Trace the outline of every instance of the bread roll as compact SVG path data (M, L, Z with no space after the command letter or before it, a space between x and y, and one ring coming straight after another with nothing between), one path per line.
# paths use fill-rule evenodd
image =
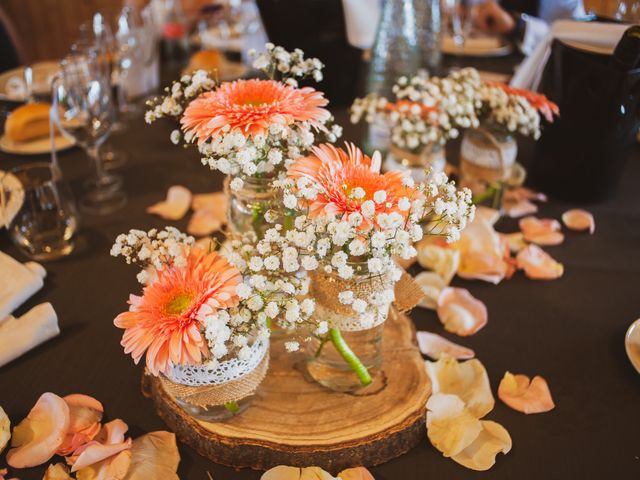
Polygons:
M223 61L223 57L222 53L216 50L202 50L193 54L187 67L186 70L189 74L200 69L207 71L215 70L220 68Z
M15 142L25 142L49 136L49 117L50 105L46 103L31 103L19 107L10 113L5 124L5 133L9 139Z

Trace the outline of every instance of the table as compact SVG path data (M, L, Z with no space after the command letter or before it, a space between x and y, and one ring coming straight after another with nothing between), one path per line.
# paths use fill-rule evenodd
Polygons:
M513 411L496 399L496 407L486 418L502 423L513 437L513 450L506 456L499 455L495 467L486 474L476 474L441 456L427 439L406 455L371 470L377 480L403 480L489 478L493 479L596 478L638 479L640 470L640 378L626 358L622 341L628 324L640 316L640 168L640 147L635 146L617 195L608 202L587 207L594 213L597 227L594 235L568 232L564 244L546 250L566 267L564 277L554 282L538 282L527 279L520 273L499 285L455 279L452 285L465 287L488 305L489 324L473 337L459 338L444 332L434 312L417 309L411 315L419 329L429 329L471 348L487 368L494 394L505 371L546 377L557 407L549 413L529 416ZM130 162L121 170L130 202L121 212L105 217L83 217L76 252L66 259L46 264L48 275L43 289L18 310L18 314L39 303L50 300L58 313L62 335L0 369L0 402L14 423L22 420L42 392L51 391L61 395L84 392L104 402L107 420L121 418L130 426L131 437L166 428L140 390L141 366L135 366L119 345L121 331L113 326L112 319L125 308L129 293L139 291L134 268L108 255L115 236L132 228L162 228L167 222L145 213L145 207L164 198L169 185L183 184L197 194L221 189L222 177L202 166L195 151L172 146L168 139L172 126L169 122L147 126L138 116L128 121L126 131L112 137L113 146L127 151ZM181 444L180 478L206 480L209 471L215 479L258 480L260 472L235 471L215 465ZM63 172L76 193L81 192L80 182L90 171L84 152L76 149L59 154ZM553 200L541 206L540 216L557 218L574 205ZM361 131L347 125L346 111L335 112L345 128L345 140L359 140ZM0 154L0 168L6 169L34 159ZM0 249L24 261L4 232L0 232ZM44 468L13 472L24 480L41 479ZM515 221L501 221L496 228L501 231L516 231ZM188 217L172 224L185 230Z

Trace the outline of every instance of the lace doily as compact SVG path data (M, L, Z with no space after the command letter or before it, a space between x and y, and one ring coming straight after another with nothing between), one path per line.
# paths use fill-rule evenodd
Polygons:
M257 341L251 346L251 351L250 355L247 359L243 360L236 358L224 361L210 361L201 365L174 365L166 377L173 382L184 385L193 386L220 385L240 378L255 369L262 361L269 348L269 340Z
M389 303L383 306L377 307L369 305L363 314L345 315L318 304L317 303L314 315L317 319L327 321L331 328L337 328L342 331L348 331L353 332L367 330L375 327L385 322L388 316L388 312L391 304Z

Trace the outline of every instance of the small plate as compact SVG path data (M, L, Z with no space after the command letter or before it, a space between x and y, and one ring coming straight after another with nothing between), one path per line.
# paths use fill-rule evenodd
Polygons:
M50 138L46 137L26 142L15 142L3 134L0 138L0 150L5 153L21 155L34 155L51 153L51 147ZM75 141L61 135L57 135L54 140L55 144L55 148L57 152L71 148L75 145Z
M24 67L19 67L0 74L0 99L15 101L25 101ZM50 94L51 83L53 78L58 72L60 67L58 61L45 61L31 65L33 73L33 94L41 96L46 96Z
M7 224L11 222L22 206L24 199L24 193L22 190L22 185L16 176L11 173L0 170L0 229L4 228ZM4 209L2 202L4 201L3 192L6 190L10 190L18 193L10 196L9 202Z
M630 361L638 373L640 373L640 318L631 324L628 329L625 336L625 349Z
M512 44L500 37L490 36L470 36L466 38L464 44L460 45L456 45L452 36L444 36L442 39L442 49L443 53L456 56L481 57L499 57L509 55L513 49Z

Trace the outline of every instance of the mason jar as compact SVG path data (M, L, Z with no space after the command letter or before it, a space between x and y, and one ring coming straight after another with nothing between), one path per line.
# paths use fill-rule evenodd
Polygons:
M432 174L444 171L446 163L446 159L445 148L439 144L430 144L425 146L418 152L414 152L400 148L392 144L390 147L385 164L385 170L389 171L393 170L410 171L414 180L418 182L428 180L427 174Z
M281 210L280 205L282 201L280 192L273 188L272 183L276 178L274 175L237 177L242 180L242 187L237 190L230 188L231 177L225 181L225 188L228 198L228 223L232 232L243 233L253 230L260 238L271 225L265 221L264 216L269 209Z

